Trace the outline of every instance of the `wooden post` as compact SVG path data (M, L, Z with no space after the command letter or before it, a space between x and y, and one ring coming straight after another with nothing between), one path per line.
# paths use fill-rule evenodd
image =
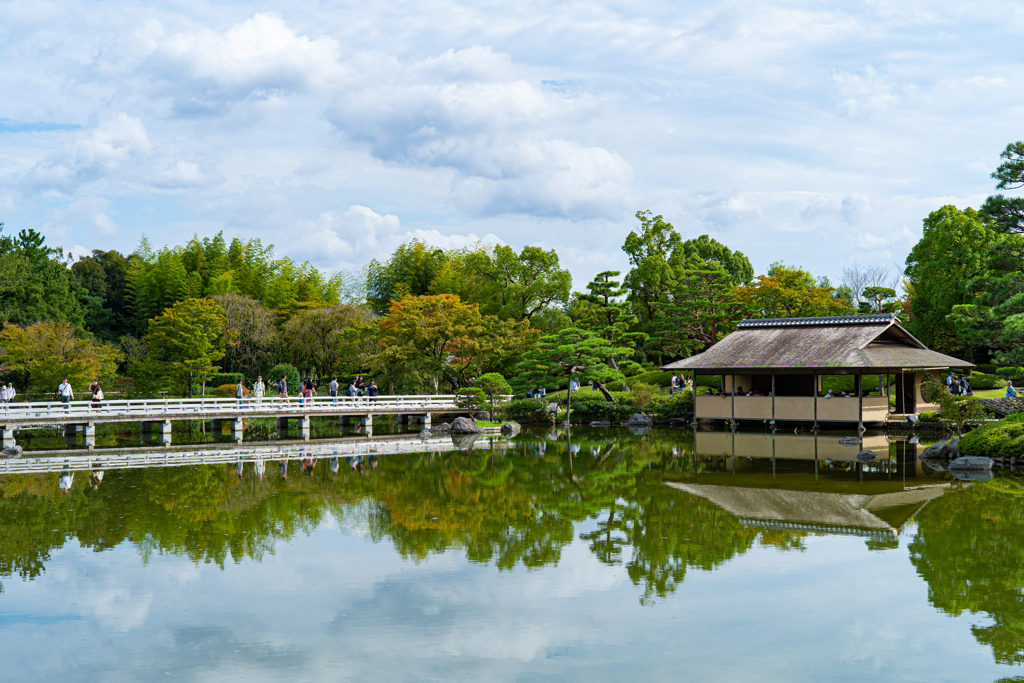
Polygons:
M814 373L813 399L814 409L814 422L813 427L816 431L818 428L818 404L819 382L819 374Z
M735 400L736 394L735 373L731 377L731 420L734 425L735 423Z
M856 374L856 387L858 395L858 431L864 431L863 416L863 387L862 374Z
M775 421L775 399L776 389L775 374L772 372L771 379L772 407L772 413L771 417L773 428ZM773 453L774 451L774 443L773 445Z

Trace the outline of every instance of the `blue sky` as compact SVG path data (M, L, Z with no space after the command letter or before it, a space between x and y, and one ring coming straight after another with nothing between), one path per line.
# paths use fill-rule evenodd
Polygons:
M902 265L927 213L947 203L976 206L994 189L990 175L1005 144L1021 138L1021 59L1012 48L1024 28L1024 5L1002 2L952 2L466 3L444 0L362 3L57 2L0 2L0 218L11 232L30 225L77 255L98 247L130 251L145 233L156 244L181 243L193 234L258 237L284 255L311 260L324 270L355 268L413 236L453 247L486 241L557 248L580 289L596 271L628 267L620 246L643 208L663 215L686 237L708 234L749 256L758 273L779 259L837 279L846 265Z

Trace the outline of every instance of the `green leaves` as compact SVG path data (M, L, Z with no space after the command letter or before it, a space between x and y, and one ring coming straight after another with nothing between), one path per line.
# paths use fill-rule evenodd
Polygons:
M178 389L184 396L192 397L197 379L214 371L213 363L224 357L226 346L232 341L227 330L227 319L218 304L210 299L188 299L173 305L162 314L150 321L150 331L143 341L150 357L139 368L145 374L155 375Z

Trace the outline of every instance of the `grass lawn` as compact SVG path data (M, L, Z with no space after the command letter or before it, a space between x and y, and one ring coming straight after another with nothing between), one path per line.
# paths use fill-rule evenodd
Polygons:
M973 398L1000 398L1005 397L1006 391L1005 387L1001 387L999 388L984 390L975 390Z
M501 427L505 422L499 422L477 419L475 421L478 427L484 428Z

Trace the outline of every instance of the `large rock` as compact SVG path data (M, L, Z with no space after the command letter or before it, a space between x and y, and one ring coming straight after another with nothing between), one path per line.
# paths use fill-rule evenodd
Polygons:
M627 426L645 426L649 427L653 425L653 420L650 416L642 414L633 414L626 423Z
M458 434L474 434L481 433L483 430L471 419L464 417L458 417L451 423L451 432Z
M948 470L957 480L966 481L984 481L990 479L994 476L992 470L954 469Z
M556 415L559 410L557 403L549 403L546 408L546 412L551 415Z
M952 461L949 465L950 472L957 470L975 470L982 471L991 469L994 463L992 459L987 457L973 456L961 456Z
M0 451L0 455L17 458L22 456L23 452L23 448L19 445L15 444L15 445L8 447L4 448Z
M640 436L646 435L650 432L652 428L650 424L639 424L627 423L626 426L629 431L635 435Z
M485 421L491 421L491 414L487 411L482 411L477 415L477 419Z
M957 447L946 442L938 442L927 447L920 457L924 460L932 459L933 460L941 459L946 460L955 460L963 455L962 451Z
M506 437L513 437L519 434L521 427L517 422L511 421L507 421L501 427L501 434Z

